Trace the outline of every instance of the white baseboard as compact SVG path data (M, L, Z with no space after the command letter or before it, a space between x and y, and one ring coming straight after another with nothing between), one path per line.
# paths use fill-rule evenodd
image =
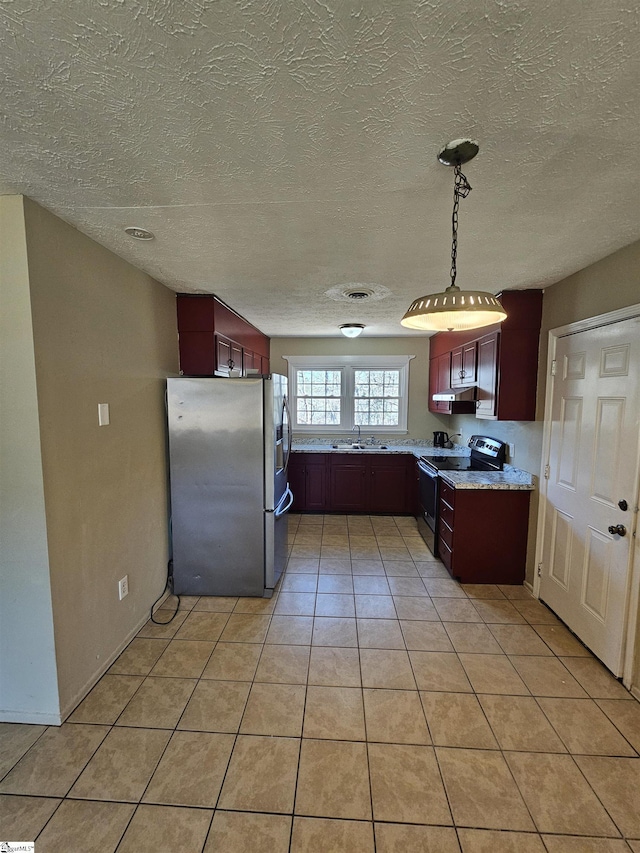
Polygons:
M0 722L48 725L60 726L75 709L100 679L149 619L149 615L147 612L140 621L129 633L109 657L103 661L99 668L66 705L59 714L52 713L44 714L37 712L31 712L4 710L0 710ZM155 610L159 607L170 594L168 589L157 604Z
M61 716L53 713L26 712L22 711L0 710L0 722L7 723L35 724L47 726L50 725L60 726L62 722Z
M532 584L525 580L522 585L530 592L532 596L534 595L533 586Z
M75 709L100 679L149 619L148 613L127 635L111 655L102 662L99 668L77 692L73 698L61 710L61 718L63 722Z
M142 619L129 633L116 649L102 664L99 669L83 686L61 712L61 721L65 721L100 679L146 623L150 620L148 612ZM166 593L159 602L157 606L158 608L168 596L170 592L166 591Z

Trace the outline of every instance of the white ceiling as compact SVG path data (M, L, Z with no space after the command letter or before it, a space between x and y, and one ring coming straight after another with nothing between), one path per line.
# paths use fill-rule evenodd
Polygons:
M546 286L640 237L640 175L635 147L639 131L640 13L636 0L189 0L0 0L0 191L26 194L176 291L215 293L269 335L336 335L339 323L363 322L372 335L412 334L398 324L410 300L448 285L453 172L435 161L443 143L465 135L478 139L482 150L464 170L475 191L461 204L458 285L487 291ZM324 291L347 283L382 286L392 294L364 305L329 300ZM138 243L122 233L129 224L145 227L157 236L151 243Z

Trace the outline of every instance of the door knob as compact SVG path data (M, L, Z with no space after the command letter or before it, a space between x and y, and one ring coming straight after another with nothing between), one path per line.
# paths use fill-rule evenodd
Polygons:
M626 527L621 524L616 525L608 526L608 532L612 535L618 535L622 537L626 535Z

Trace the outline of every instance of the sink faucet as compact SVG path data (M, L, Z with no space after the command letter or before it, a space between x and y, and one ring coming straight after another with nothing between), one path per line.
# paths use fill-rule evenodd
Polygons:
M352 431L354 433L357 429L358 435L358 444L362 443L361 442L361 426L357 424L353 426Z

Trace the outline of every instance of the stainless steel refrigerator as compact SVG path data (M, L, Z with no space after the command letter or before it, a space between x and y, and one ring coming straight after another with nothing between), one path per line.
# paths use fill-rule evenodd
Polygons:
M287 557L287 513L293 501L287 478L291 433L287 396L287 377L274 374L270 377L227 378L168 378L167 385L174 593L189 595L270 596L285 568Z

